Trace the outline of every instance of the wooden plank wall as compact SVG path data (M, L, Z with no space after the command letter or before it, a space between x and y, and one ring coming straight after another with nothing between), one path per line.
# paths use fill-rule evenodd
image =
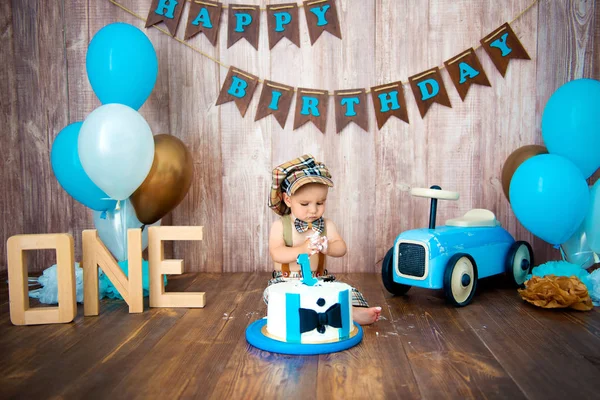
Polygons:
M159 59L159 76L154 91L140 111L155 133L170 133L184 140L194 156L195 180L185 201L162 222L167 225L205 225L205 241L168 244L169 255L185 259L187 271L267 271L272 268L267 249L268 232L275 215L266 207L272 166L307 152L328 163L337 186L330 192L327 215L336 222L349 247L348 256L330 261L329 270L335 272L376 272L394 237L402 231L427 225L428 201L409 197L403 185L424 186L435 184L461 193L460 201L440 204L438 222L466 212L469 208L490 208L513 236L532 242L539 261L558 258L558 252L532 236L517 222L502 192L499 178L503 162L513 150L525 144L542 143L540 125L544 105L553 91L566 81L582 77L600 78L600 3L590 0L542 0L512 25L533 61L513 61L503 79L482 49L476 50L493 87L474 86L462 103L446 72L442 72L453 107L434 106L422 120L410 91L406 91L410 124L394 119L379 132L371 109L368 133L353 125L336 135L332 102L329 107L328 132L324 135L309 124L293 132L291 114L284 130L270 117L254 123L260 85L244 120L232 102L216 108L214 104L227 71L153 28L145 30L142 22L105 0L11 0L0 5L2 121L0 251L4 256L7 237L21 233L71 232L75 238L77 260L81 253L81 230L93 228L92 212L70 198L59 186L50 168L49 155L54 137L68 123L82 120L99 104L86 78L85 58L88 42L101 27L120 20L142 28L155 46ZM423 1L397 0L367 1L337 0L343 41L326 33L311 47L302 9L300 15L301 49L284 40L269 52L264 12L261 16L259 52L243 40L226 49L226 12L222 18L219 44L214 48L200 35L188 42L216 58L264 78L295 86L330 90L362 88L402 79L426 70L479 43L479 39L526 8L532 0ZM54 263L54 256L47 250L32 257L28 268L39 271ZM146 17L151 0L121 0L123 5ZM187 6L177 36L182 37L188 10ZM226 4L245 3L249 0L229 0ZM2 256L0 271L6 270L6 259Z

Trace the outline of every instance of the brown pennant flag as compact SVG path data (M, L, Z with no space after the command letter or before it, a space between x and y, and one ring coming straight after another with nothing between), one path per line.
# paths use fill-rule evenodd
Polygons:
M307 122L311 122L324 134L326 130L327 118L327 110L329 95L327 91L297 88L296 102L293 129L295 130Z
M420 74L409 77L410 84L422 118L423 118L433 103L437 103L452 108L451 104L438 67L435 67Z
M480 41L483 47L500 73L504 78L509 63L511 59L521 59L530 60L530 57L508 23L506 23L485 37Z
M354 90L339 90L334 92L335 102L335 114L336 130L338 134L351 122L355 123L364 130L369 132L368 119L367 102L366 89L356 89Z
M449 74L463 102L472 84L477 84L485 86L491 86L486 74L477 57L473 48L471 48L466 51L445 62Z
M187 40L199 33L203 33L214 47L216 46L219 30L220 19L222 11L222 3L207 1L193 0L190 7L184 38L184 40Z
M169 31L171 36L175 36L178 24L185 5L185 1L165 0L153 0L148 15L145 26L147 28L161 22L164 22Z
M255 119L257 121L269 115L273 115L283 129L289 113L294 93L294 88L289 86L270 81L264 80L263 87L261 94Z
M342 38L335 0L311 0L303 2L311 43L312 46L325 30L338 38Z
M396 82L382 85L371 88L372 97L378 128L381 129L390 117L394 116L402 120L407 123L409 122L402 81Z
M298 3L285 3L287 4L267 5L267 20L269 44L269 48L272 49L281 39L285 37L298 47L300 47L299 18Z
M217 100L216 105L220 105L232 101L234 101L242 116L244 117L258 83L258 77L232 67L230 67L222 88Z
M258 46L260 22L260 6L236 4L235 5L229 5L228 20L228 43L227 47L229 48L239 40L244 38L258 51Z

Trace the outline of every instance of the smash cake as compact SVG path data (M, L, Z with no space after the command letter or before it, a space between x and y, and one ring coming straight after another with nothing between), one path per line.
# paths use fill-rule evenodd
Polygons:
M357 344L362 340L363 332L361 327L352 320L352 287L344 283L319 281L311 275L308 255L302 254L297 258L303 273L303 278L274 284L268 287L268 298L267 317L253 322L246 330L246 340L255 347L268 351L287 354L306 355L330 353L347 349Z
M290 343L329 343L347 339L356 334L358 329L352 324L352 289L349 285L338 282L320 282L311 287L299 280L295 280L272 285L269 289L269 300L267 314L267 322L263 329L264 335L279 341Z

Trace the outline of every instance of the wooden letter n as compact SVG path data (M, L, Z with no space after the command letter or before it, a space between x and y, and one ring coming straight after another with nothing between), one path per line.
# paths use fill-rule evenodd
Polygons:
M128 278L123 272L110 252L99 238L96 230L84 230L82 235L83 239L84 298L84 316L97 316L99 311L99 294L98 267L100 267L129 306L129 313L143 313L142 261L142 238L141 229L128 229Z

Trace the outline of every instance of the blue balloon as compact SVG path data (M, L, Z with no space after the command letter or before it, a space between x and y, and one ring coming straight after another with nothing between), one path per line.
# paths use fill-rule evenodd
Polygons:
M113 23L104 27L96 33L89 45L86 58L86 66L88 78L93 89L99 99L103 104L118 103L126 105L136 110L140 108L150 95L156 82L158 70L158 61L154 47L146 35L140 29L125 23Z
M96 186L84 171L78 153L78 138L82 122L76 122L67 126L59 132L53 143L51 153L51 163L54 174L62 188L77 201L94 210L103 211L116 208L116 201L112 200L106 200L109 196Z
M517 218L526 229L536 236L554 245L558 245L567 241L576 231L580 226L588 211L589 197L589 190L586 182L580 170L571 162L565 158L554 154L543 154L531 158L522 163L515 172L511 180L509 192L511 206Z
M565 84L555 91L548 101L544 109L542 117L542 136L549 153L559 155L568 159L580 168L585 178L591 176L600 166L600 81L591 79L578 79Z

